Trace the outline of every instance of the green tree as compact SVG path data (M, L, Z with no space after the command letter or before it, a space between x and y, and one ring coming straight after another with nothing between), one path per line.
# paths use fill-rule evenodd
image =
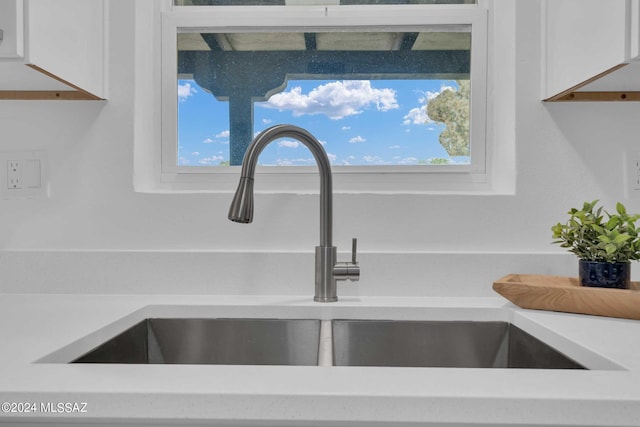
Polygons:
M470 156L469 143L469 135L470 115L469 111L470 97L470 80L457 80L458 90L447 88L435 97L428 101L427 108L427 114L430 119L435 122L444 124L446 127L439 137L439 142L445 149L450 156Z
M431 158L429 162L430 164L437 165L449 164L450 162L450 160L446 158Z

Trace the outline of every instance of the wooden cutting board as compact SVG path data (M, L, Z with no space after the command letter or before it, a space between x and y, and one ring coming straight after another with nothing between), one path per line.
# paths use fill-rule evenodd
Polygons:
M494 282L493 289L498 293L521 308L547 310L640 320L640 282L631 282L631 290L585 287L581 286L577 278L569 277L521 274L510 274Z

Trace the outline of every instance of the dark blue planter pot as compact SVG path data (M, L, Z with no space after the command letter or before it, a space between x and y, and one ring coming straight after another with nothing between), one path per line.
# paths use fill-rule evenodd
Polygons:
M631 266L630 262L626 262L610 263L593 261L579 260L579 278L581 286L625 289L630 288L630 274Z

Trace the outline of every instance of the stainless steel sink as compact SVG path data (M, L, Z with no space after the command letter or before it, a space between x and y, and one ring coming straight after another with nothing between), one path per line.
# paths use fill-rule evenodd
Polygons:
M72 363L159 364L294 365L376 366L417 367L579 369L585 368L538 339L507 322L363 320L335 320L324 323L321 336L321 321L308 319L198 318L149 318L138 323L74 360Z
M388 366L413 367L493 368L581 369L585 368L548 345L513 325L505 322L439 321L391 321L369 320L333 320L333 364L339 366Z
M154 318L144 320L73 361L72 363L175 364L223 364L246 365L317 365L318 359L320 321L303 319L224 319Z

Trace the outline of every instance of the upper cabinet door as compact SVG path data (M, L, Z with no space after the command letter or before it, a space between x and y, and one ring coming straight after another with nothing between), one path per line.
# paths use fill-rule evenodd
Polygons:
M623 74L618 72L624 68L637 66L632 64L638 56L638 24L640 12L639 0L541 0L542 38L542 99L548 101L587 101L640 100L640 73L632 73L639 77L631 80L627 78L629 69Z
M106 78L108 23L107 0L0 0L0 28L5 25L7 29L3 29L3 39L0 43L0 99L33 99L102 100L107 98Z
M23 58L23 41L24 37L23 18L23 0L2 0L0 3L0 59L8 58L10 59Z

